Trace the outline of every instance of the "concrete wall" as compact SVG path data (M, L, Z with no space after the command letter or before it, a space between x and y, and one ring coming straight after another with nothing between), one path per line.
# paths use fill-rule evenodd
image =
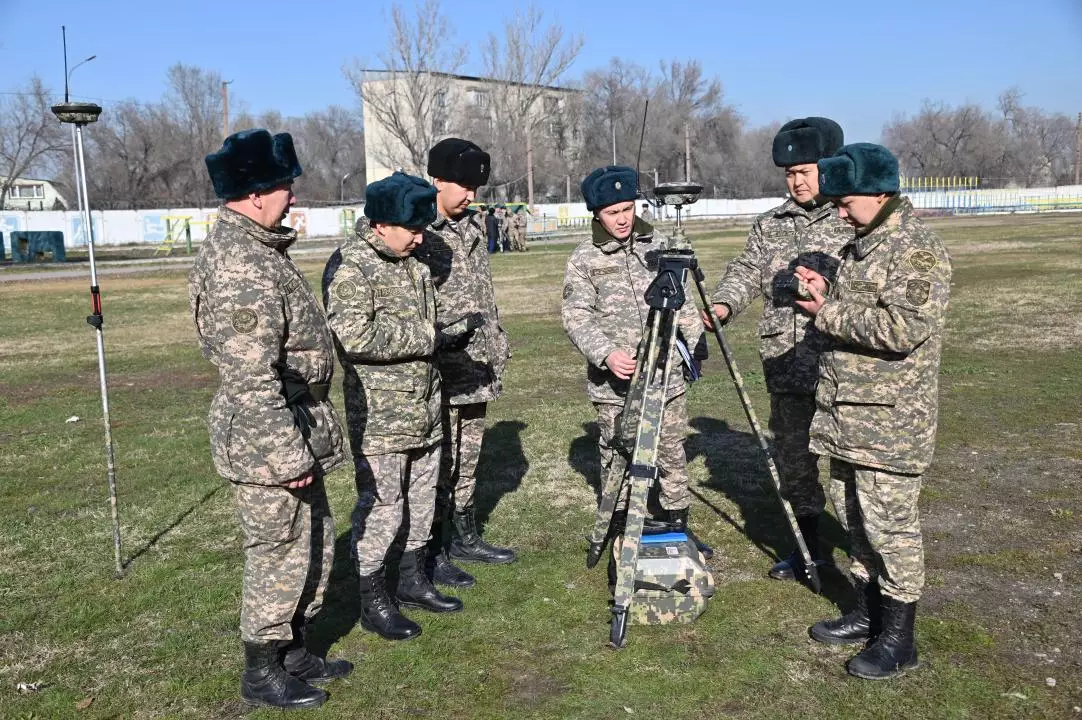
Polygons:
M1048 188L937 191L907 194L917 208L949 214L1055 211L1060 210L1082 210L1082 185ZM92 211L95 242L105 245L126 244L160 244L165 240L169 221L179 224L181 216L189 218L193 243L201 241L217 213L216 209L181 209L122 211ZM0 211L0 233L22 230L56 230L64 233L66 247L79 247L87 244L81 215L74 211ZM301 237L326 237L339 235L352 226L355 218L362 214L363 205L326 208L294 208L287 223L297 228ZM703 199L685 209L686 218L752 217L780 204L782 197L740 200ZM590 216L583 203L536 205L527 232L538 234L588 225ZM673 216L672 209L664 208L669 219ZM182 234L176 242L186 242Z

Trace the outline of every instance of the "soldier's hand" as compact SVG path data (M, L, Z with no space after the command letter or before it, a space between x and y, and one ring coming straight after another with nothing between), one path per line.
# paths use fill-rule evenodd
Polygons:
M305 487L311 484L314 480L314 473L308 472L295 480L286 484L287 489L297 489Z
M827 303L827 298L823 298L823 292L826 292L827 287L827 283L820 274L809 269L808 273L816 276L819 282L815 283L813 279L804 278L804 283L808 290L808 294L813 298L809 300L797 300L795 305L809 315L817 316L823 305ZM796 276L801 276L800 270L806 270L801 267L797 267L796 272Z
M824 276L817 272L808 268L801 266L797 266L793 272L803 281L806 286L815 288L821 296L826 296L827 292L827 282Z
M619 349L612 352L605 360L605 364L619 379L630 379L635 370L636 362L634 358L624 350Z
M728 305L721 303L717 303L713 305L713 311L722 322L726 320L730 313L730 309ZM713 319L713 315L704 308L701 312L701 318L707 330L714 330Z

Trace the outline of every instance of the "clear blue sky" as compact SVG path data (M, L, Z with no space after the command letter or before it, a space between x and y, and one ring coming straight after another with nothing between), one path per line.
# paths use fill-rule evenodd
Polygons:
M1072 114L1082 111L1082 0L916 0L877 3L873 0L808 3L713 0L685 3L687 12L677 12L681 3L598 0L545 0L546 16L583 35L586 44L570 75L606 65L613 55L653 68L664 59L697 59L723 82L726 98L754 125L806 115L827 115L843 123L848 140L878 140L883 124L897 113L915 113L925 98L955 104L971 101L993 108L997 95L1012 84L1022 88L1025 104ZM384 46L388 2L346 0L191 3L123 0L0 0L0 92L13 90L36 72L57 92L63 88L60 24L67 24L69 57L73 63L93 53L99 57L73 74L73 95L107 104L123 99L157 100L163 92L166 69L178 61L212 70L233 81L231 97L256 112L274 108L289 116L335 104L354 105L355 99L341 72L342 63L356 57L373 64ZM444 9L453 19L457 39L482 38L514 10L516 4L465 0L444 1ZM464 72L480 71L480 53L474 50Z

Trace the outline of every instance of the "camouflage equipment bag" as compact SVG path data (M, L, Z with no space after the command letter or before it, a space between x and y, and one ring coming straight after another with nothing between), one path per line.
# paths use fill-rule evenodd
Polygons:
M705 611L708 601L715 593L714 579L703 557L687 534L680 532L669 532L655 535L645 535L641 537L629 620L634 624L691 623Z

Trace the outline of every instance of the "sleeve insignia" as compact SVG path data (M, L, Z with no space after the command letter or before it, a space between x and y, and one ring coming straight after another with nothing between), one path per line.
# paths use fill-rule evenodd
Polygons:
M356 283L350 280L346 280L337 284L334 291L335 296L339 299L344 301L348 301L356 297L358 290Z
M910 279L906 285L906 299L912 305L917 307L922 306L929 300L931 285L928 281L920 279Z
M231 323L234 330L239 334L247 334L252 332L256 329L258 322L258 317L254 310L247 308L243 308L234 312L231 317Z
M564 285L563 292L563 299L566 300L573 294L574 290L572 285L569 283Z
M908 261L911 267L915 270L922 273L926 273L932 270L938 263L938 261L934 254L925 250L917 250L910 254Z
M589 277L598 277L618 273L621 269L617 267L602 267L600 268L593 268L589 270Z
M294 277L286 281L283 287L284 292L287 294L291 294L300 286L301 282L300 278Z

